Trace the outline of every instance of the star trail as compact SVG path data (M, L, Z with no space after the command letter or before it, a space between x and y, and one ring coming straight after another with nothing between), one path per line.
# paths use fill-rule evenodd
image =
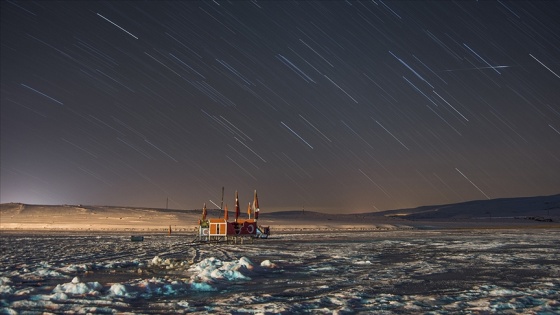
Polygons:
M560 1L392 1L1 1L1 202L138 206L195 210L221 197L221 186L226 188L226 202L232 203L235 189L241 202L251 201L254 188L258 190L263 210L311 210L336 213L354 213L495 198L560 194Z

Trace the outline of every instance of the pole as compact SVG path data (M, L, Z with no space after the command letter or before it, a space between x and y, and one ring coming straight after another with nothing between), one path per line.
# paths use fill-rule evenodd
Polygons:
M220 209L223 209L223 205L224 193L224 187L222 187L222 191L221 202Z

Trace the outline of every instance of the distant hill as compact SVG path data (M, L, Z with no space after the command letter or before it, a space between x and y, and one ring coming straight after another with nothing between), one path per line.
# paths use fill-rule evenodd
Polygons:
M271 225L276 230L305 230L360 229L431 228L446 228L469 227L473 228L502 226L515 227L537 226L548 227L560 227L560 194L548 196L512 198L472 201L453 204L425 206L414 208L377 212L345 214L341 213L336 214L297 210L291 211L269 212L264 209L260 213L259 222L264 225ZM0 204L0 230L26 230L111 231L167 231L171 228L175 231L187 232L196 230L202 213L201 209L191 210L165 209L112 206L62 205L32 205L17 203ZM207 209L207 217L212 218L221 218L225 214L219 209ZM247 219L247 213L241 210L240 219ZM229 220L234 220L234 212L229 210Z
M560 218L560 194L555 195L531 197L505 198L499 199L471 201L453 204L424 206L416 208L393 210L365 214L373 216L398 217L411 220L463 219L480 218L519 218L523 217L544 218Z

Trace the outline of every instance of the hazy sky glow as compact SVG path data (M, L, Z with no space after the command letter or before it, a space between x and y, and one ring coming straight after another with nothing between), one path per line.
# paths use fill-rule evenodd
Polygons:
M560 190L560 2L556 1L416 1L373 1L264 2L216 1L129 2L79 1L1 1L1 201L46 204L81 204L165 207L167 197L170 208L195 209L212 200L219 205L222 185L226 190L226 202L232 207L236 189L242 205L252 200L253 190L257 188L262 209L305 209L330 212L362 212L491 198L557 194Z

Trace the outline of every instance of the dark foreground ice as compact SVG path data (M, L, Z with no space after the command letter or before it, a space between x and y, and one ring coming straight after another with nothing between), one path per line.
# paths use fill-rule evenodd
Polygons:
M26 234L4 233L0 234L0 314L85 313L109 314L114 313L154 314L201 313L263 314L288 313L337 314L400 314L417 313L450 314L560 314L560 229L547 230L481 230L308 233L275 235L269 239L241 245L211 244L191 244L191 235L146 235L143 242L130 242L130 235L42 234Z

